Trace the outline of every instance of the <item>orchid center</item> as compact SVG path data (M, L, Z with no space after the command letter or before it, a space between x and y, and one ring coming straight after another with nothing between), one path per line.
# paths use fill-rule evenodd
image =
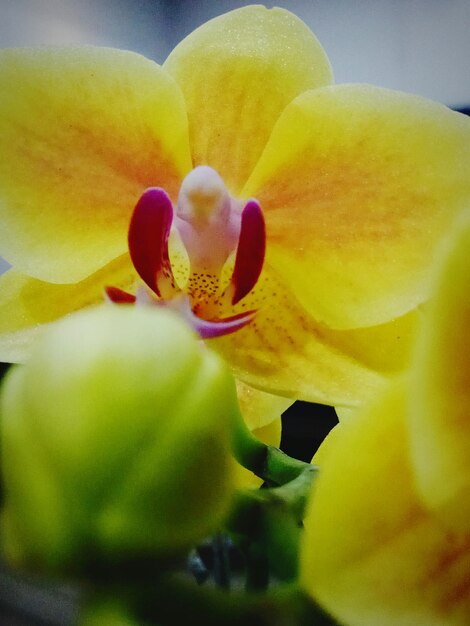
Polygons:
M179 311L203 338L222 336L240 329L252 320L256 310L233 315L231 309L255 287L263 266L265 251L265 226L261 208L256 200L251 199L244 203L230 195L222 179L209 165L195 167L183 180L175 205L163 188L149 188L143 193L134 210L130 224L128 238L130 256L138 274L148 288L140 291L134 296L114 287L107 287L106 292L110 300L117 303L140 303L169 306ZM182 285L176 281L169 253L169 237L172 230L176 230L186 250L189 262L189 272L186 284ZM234 263L229 280L222 281L223 268L234 254Z

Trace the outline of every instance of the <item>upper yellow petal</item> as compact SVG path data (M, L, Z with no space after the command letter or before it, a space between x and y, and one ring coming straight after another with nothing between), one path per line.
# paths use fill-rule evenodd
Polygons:
M364 411L334 428L325 442L326 448L318 457L321 462L319 475L312 492L307 516L304 522L305 532L301 553L301 584L341 623L350 626L444 626L467 626L470 622L470 533L459 536L448 531L422 504L416 491L409 449L406 402L408 391L401 382L389 387Z
M353 406L362 402L381 385L385 377L407 365L416 322L416 313L382 326L356 330L335 331L317 322L298 302L284 282L271 267L266 267L255 289L234 309L234 313L254 309L259 310L253 322L232 335L210 341L210 345L221 352L233 369L236 376L251 385L273 393L296 399L322 403Z
M142 192L149 186L163 186L175 198L181 178L190 167L186 114L181 93L172 78L156 64L137 54L105 48L81 47L69 48L9 49L0 51L0 129L0 248L3 256L20 271L40 279L61 283L80 280L125 251L127 244L126 234L131 213Z
M181 87L187 104L192 153L194 165L208 164L219 172L232 192L236 194L249 175L264 147L276 120L286 105L304 90L331 83L331 70L327 57L318 41L302 21L288 11L278 8L269 10L262 6L248 6L213 19L196 30L175 48L164 65Z
M376 325L395 318L414 308L429 296L429 269L437 242L454 217L470 200L470 119L423 98L364 85L343 85L322 88L301 95L284 111L258 164L241 194L258 198L265 213L268 240L267 257L291 287L302 304L319 320L333 327L346 328Z
M421 495L428 506L437 511L450 526L463 532L470 532L470 211L458 220L453 231L442 247L435 279L435 296L429 303L416 350L412 381L413 385L409 401L409 418L412 451L418 484Z

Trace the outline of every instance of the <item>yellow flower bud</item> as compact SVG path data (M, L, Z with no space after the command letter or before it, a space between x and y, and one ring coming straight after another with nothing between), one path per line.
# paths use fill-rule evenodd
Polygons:
M238 414L234 381L218 357L208 350L181 320L164 309L125 307L102 307L73 315L54 325L41 339L27 365L14 367L6 378L1 399L3 476L6 491L3 530L4 548L12 561L61 570L87 564L88 559L119 560L142 555L167 556L182 551L214 529L227 509L232 490L232 462L230 458L231 424Z

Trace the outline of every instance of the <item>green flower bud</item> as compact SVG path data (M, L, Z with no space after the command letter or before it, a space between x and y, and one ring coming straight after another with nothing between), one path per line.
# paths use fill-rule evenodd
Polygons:
M234 381L218 357L206 348L183 322L165 309L123 306L98 308L75 314L54 325L39 342L27 365L13 367L6 378L1 398L3 478L6 492L3 525L3 545L11 561L59 571L76 569L98 561L113 562L141 556L168 557L183 550L212 531L226 512L232 492L231 426L239 417Z

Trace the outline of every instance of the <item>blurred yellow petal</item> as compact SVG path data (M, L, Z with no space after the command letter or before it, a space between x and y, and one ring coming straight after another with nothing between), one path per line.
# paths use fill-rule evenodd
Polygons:
M21 274L12 269L0 277L0 362L22 362L27 358L31 350L34 338L44 329L46 324L64 316L73 311L104 301L104 285L113 285L126 288L134 284L136 275L127 253L81 282L72 285L53 284L37 280Z
M279 414L276 419L275 419L265 426L253 430L252 434L266 444L279 447L281 441L282 427L281 418ZM255 488L260 487L263 482L263 480L242 466L235 462L235 483L238 489L251 488Z
M451 111L442 105L418 97L365 85L339 85L313 90L298 97L282 114L263 154L242 194L256 197L265 211L268 243L267 257L291 287L302 304L317 319L332 327L347 328L376 325L398 317L413 309L429 296L429 266L437 243L455 215L470 200L470 120L465 116Z
M221 352L231 366L237 378L253 386L291 398L321 403L354 406L362 402L382 384L385 377L407 365L410 344L414 336L414 331L418 313L413 313L384 326L348 331L335 331L316 322L298 303L284 283L271 268L266 268L256 288L233 312L259 309L253 322L236 333L210 341L210 345Z
M409 399L410 425L413 455L420 492L426 504L440 513L451 527L466 533L470 532L470 212L457 221L454 232L445 242L435 282L435 298L429 303L416 351L412 392Z
M366 411L334 428L324 444L328 447L321 457L320 473L311 495L301 554L301 583L340 623L350 626L467 626L470 622L470 534L459 536L445 529L422 504L415 490L408 442L406 403L407 392L402 382L389 387Z
M282 425L280 416L276 419L275 419L268 424L262 427L253 430L252 433L259 439L265 443L272 446L279 447L281 440L281 429Z
M0 217L2 224L0 243L2 254L17 270L39 279L58 283L75 282L90 274L126 250L126 234L131 213L142 192L150 185L163 186L175 198L181 177L190 167L186 116L182 95L175 83L158 65L134 53L104 48L80 47L70 48L8 49L0 52Z
M264 147L278 116L289 102L303 91L331 83L331 71L329 62L319 42L302 21L288 11L278 8L269 10L262 6L248 6L215 18L197 29L175 48L164 65L181 87L187 104L192 153L194 165L207 164L217 169L232 192L237 193L250 174Z

